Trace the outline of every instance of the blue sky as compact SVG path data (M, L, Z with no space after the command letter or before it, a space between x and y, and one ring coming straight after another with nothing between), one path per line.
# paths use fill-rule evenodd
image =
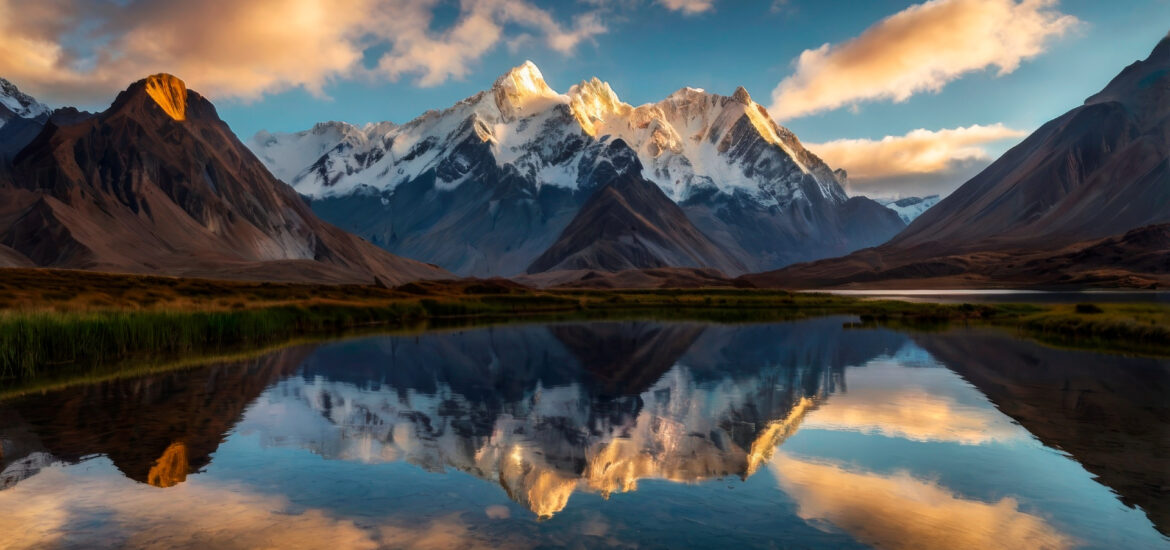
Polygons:
M596 76L609 83L624 101L635 105L659 100L685 85L729 95L741 84L762 104L780 80L792 73L792 61L804 50L851 39L875 22L915 2L883 0L860 2L794 2L774 14L770 2L717 2L711 12L687 15L652 5L641 5L626 22L613 22L610 31L566 56L534 44L512 52L504 44L475 64L469 76L434 87L419 88L409 76L394 82L339 81L324 88L330 99L319 99L300 89L269 96L260 101L217 101L222 116L243 136L261 129L295 132L322 120L340 120L355 123L382 121L406 122L430 108L443 108L490 86L496 77L526 60L535 61L552 87L563 92L581 80ZM1127 64L1144 57L1170 29L1170 3L1165 0L1129 0L1121 10L1113 3L1087 0L1060 2L1061 11L1078 17L1084 24L1068 35L1054 41L1048 52L1028 61L1011 74L997 77L994 69L969 75L949 84L941 93L918 95L903 103L879 102L864 104L856 115L847 108L783 122L803 140L816 142L842 138L873 138L903 134L915 128L941 128L1000 122L1029 130L1075 106L1102 87Z
M932 190L948 191L1019 140L1021 135L1069 109L1100 88L1124 66L1143 57L1170 31L1170 0L936 0L923 7L918 1L540 0L209 0L201 5L222 4L219 10L197 11L176 0L74 3L72 28L46 14L45 20L9 21L0 51L26 47L31 39L59 48L63 52L43 67L0 54L0 74L51 104L107 105L115 90L148 72L167 71L186 79L190 87L212 97L222 116L242 138L259 131L301 131L322 120L405 122L431 108L442 108L489 86L503 72L527 59L536 62L553 88L565 92L572 84L595 75L608 83L629 104L656 102L684 85L729 95L740 84L829 162L843 160L850 172L871 176L856 188L872 194L921 194ZM847 82L841 63L853 62L859 52L890 50L882 55L931 56L931 47L914 40L945 40L949 33L992 51L925 60L944 72L950 67L967 67L904 96L846 96L844 105L814 106L813 112L779 113L773 89L799 72L809 81L804 100L818 101L824 91L866 87ZM919 128L945 148L931 153L951 157L947 163L925 165L908 175L883 164L862 162L884 136L905 137ZM819 65L802 70L796 63L802 53L828 45L829 61L837 54L836 70ZM892 159L912 147L909 141L888 141L880 151ZM165 35L190 33L168 50L160 27L188 20ZM1012 27L997 37L978 27L983 16L992 28ZM0 0L16 13L33 0ZM869 68L896 81L898 69ZM1035 25L1017 24L1023 14L1041 17ZM4 43L25 32L23 46ZM995 15L991 9L1016 10L1011 16ZM217 11L217 18L201 20L203 11ZM886 18L908 22L901 31ZM282 13L269 22L264 13ZM934 134L947 129L976 129Z

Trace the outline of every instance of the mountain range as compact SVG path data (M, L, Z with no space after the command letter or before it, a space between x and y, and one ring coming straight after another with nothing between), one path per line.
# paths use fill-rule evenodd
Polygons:
M536 286L723 286L793 287L1164 286L1170 283L1170 43L1168 36L1144 60L1133 63L1084 104L1047 123L949 196L877 201L845 194L846 172L829 167L739 88L729 97L685 87L659 102L634 107L621 101L609 85L594 77L558 94L530 62L514 68L485 90L441 111L430 111L404 125L326 122L292 135L260 132L243 144L219 117L213 105L173 75L157 74L132 84L102 113L50 108L0 79L0 266L36 266L247 279L396 284L416 279L503 275Z
M742 87L728 97L686 87L657 103L634 107L621 101L609 85L595 78L573 86L563 95L551 89L536 66L529 61L501 76L492 87L441 111L430 111L401 126L386 122L359 127L332 121L295 134L258 133L247 143L273 172L311 200L315 213L397 254L435 263L460 275L509 276L553 270L680 267L715 267L732 276L835 255L884 242L905 226L898 217L872 200L844 194L845 172L833 170L803 147L793 133L775 123Z

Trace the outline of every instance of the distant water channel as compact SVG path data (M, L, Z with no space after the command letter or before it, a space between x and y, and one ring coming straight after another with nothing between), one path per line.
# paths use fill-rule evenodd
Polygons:
M29 394L0 402L0 548L411 548L525 548L555 546L614 548L1170 548L1170 363L1160 360L1054 349L998 332L968 329L912 334L877 328L847 328L852 317L827 318L756 325L638 322L519 325L356 339L285 349L260 358Z
M836 295L878 299L893 299L912 302L947 303L1039 303L1062 304L1089 303L1151 303L1170 304L1170 292L1162 291L1120 290L1052 291L999 289L957 289L955 290L817 290L808 292L822 292Z

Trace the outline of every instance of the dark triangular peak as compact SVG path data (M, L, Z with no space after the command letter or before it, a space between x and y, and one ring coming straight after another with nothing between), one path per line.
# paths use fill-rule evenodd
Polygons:
M392 255L319 220L292 188L274 178L220 118L212 104L173 75L157 74L135 82L119 94L109 109L90 118L76 112L62 112L13 160L10 177L13 188L0 215L0 242L46 266L189 275L295 280L372 282L375 276L392 283L446 275L442 270ZM69 235L68 250L42 250L52 235ZM51 224L30 224L27 209L32 208Z
M613 174L588 200L553 245L528 267L529 274L548 271L597 269L604 271L675 266L690 267L712 267L732 273L741 273L745 268L737 259L725 253L692 224L680 207L666 196L658 186L642 177L642 168L636 154L620 138L610 143L606 156L612 160Z
M168 119L174 122L196 121L211 122L223 124L213 104L196 91L188 89L185 82L176 76L165 73L159 73L134 82L125 90L119 93L109 109L102 114L109 116L121 114L135 116L147 116L161 120Z

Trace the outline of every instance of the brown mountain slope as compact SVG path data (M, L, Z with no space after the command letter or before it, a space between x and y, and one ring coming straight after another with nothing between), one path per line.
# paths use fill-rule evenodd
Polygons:
M1126 240L1127 254L1106 266L1122 272L1141 274L1149 262L1129 263L1129 253L1144 256L1166 252L1165 242L1128 240L1126 233L1137 228L1170 223L1170 36L1162 40L1147 59L1130 65L1101 92L1089 98L1086 103L1049 122L919 218L888 243L840 258L798 265L786 269L746 277L755 284L790 286L861 284L881 287L894 280L951 277L951 284L964 284L968 279L986 284L1015 284L1052 278L1047 271L1028 273L1020 264L1042 263L1070 282L1087 269L1075 251L1093 245L1100 238ZM1084 279L1083 284L1129 285L1124 276L1113 281Z
M449 275L437 267L397 257L319 220L289 186L275 179L220 119L212 104L171 75L155 75L135 83L119 95L107 111L75 124L61 125L52 122L14 158L6 182L0 181L0 243L41 266L231 278L371 283L376 277L390 284Z
M817 288L851 287L856 288L983 288L1007 287L1030 288L1170 288L1170 223L1137 228L1122 235L1080 242L1053 250L1015 249L1000 251L981 251L919 257L914 250L867 249L841 258L799 265L782 271L744 276L736 282L764 287Z
M741 262L718 247L690 222L683 210L663 193L659 187L641 176L641 166L630 150L629 165L624 173L594 193L553 244L528 267L528 273L568 270L597 270L615 272L629 269L669 267L711 267L727 272L741 273L745 269ZM625 147L620 139L614 145Z
M4 245L0 245L0 267L33 267L32 263L28 258L16 251Z
M511 279L525 285L537 288L583 289L664 289L734 287L737 282L718 270L707 268L686 268L664 267L663 268L633 269L611 272L590 269L586 270L558 271L523 275Z

